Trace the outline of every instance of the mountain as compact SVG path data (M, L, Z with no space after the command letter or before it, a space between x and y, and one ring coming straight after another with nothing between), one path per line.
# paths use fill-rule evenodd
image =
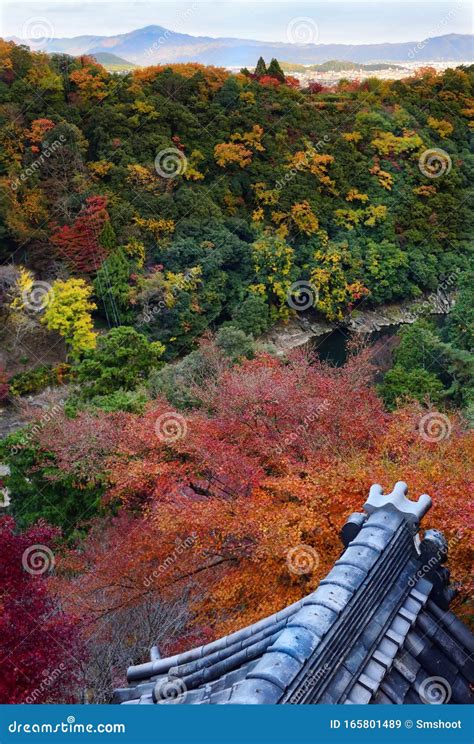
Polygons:
M97 52L93 55L97 62L104 66L107 70L112 72L122 70L130 70L136 67L136 65L114 54L107 52Z
M46 41L42 49L48 52L62 52L74 55L108 52L140 65L191 61L228 67L253 66L260 55L266 58L274 57L296 63L319 63L334 59L359 63L410 61L422 63L440 61L462 62L473 59L472 35L451 34L414 42L353 45L337 44L296 44L229 38L197 37L168 30L160 26L152 25L131 32L114 36L81 36L70 38L54 38Z

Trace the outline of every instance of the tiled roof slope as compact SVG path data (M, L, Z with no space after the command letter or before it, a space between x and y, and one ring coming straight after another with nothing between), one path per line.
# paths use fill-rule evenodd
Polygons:
M392 493L384 496L381 486L372 486L362 514L352 514L340 532L345 549L329 573L314 592L278 613L214 642L168 658L160 658L157 649L152 649L151 662L128 668L129 687L114 691L113 702L127 704L250 704L379 703L470 703L470 683L473 679L473 636L448 608L454 593L449 587L449 571L443 565L447 557L447 545L442 533L430 529L420 542L418 534L420 520L431 506L431 499L423 494L416 503L407 499L407 485L399 481Z

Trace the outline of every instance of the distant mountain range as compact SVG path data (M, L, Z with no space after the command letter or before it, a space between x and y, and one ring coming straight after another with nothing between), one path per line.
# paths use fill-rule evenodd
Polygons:
M135 69L136 65L114 54L107 52L96 52L93 56L97 61L107 69L111 71L118 70L130 70Z
M333 59L364 63L371 62L397 62L413 61L422 64L429 62L457 62L468 61L473 58L473 35L450 34L412 42L351 45L341 44L298 44L229 38L197 37L172 31L156 25L152 25L116 36L79 36L71 38L54 38L46 41L41 48L48 52L62 52L72 55L110 53L138 65L145 65L191 61L228 67L254 66L260 54L267 60L273 57L290 62L307 64L320 63ZM12 37L15 42L28 44L28 40L22 40ZM36 41L32 48L39 49Z

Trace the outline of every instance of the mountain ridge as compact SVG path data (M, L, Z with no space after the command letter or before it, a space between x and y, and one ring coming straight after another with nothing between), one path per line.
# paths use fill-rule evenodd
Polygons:
M419 41L394 43L388 42L373 44L301 44L221 37L194 36L173 31L158 25L149 25L126 33L110 36L87 35L48 39L42 44L35 42L34 49L41 49L50 53L64 53L75 55L110 52L134 64L143 65L184 62L197 62L230 67L253 66L260 55L285 59L294 63L313 64L325 62L334 59L359 63L414 61L421 62L463 62L473 58L473 34L448 34ZM15 42L28 44L29 40L10 37Z

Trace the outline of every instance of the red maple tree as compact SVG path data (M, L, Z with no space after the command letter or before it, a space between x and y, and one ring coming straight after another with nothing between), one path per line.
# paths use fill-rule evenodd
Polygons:
M99 522L81 553L68 558L77 576L71 610L79 615L98 618L121 607L139 604L149 597L176 598L191 581L190 599L197 629L211 625L215 635L228 632L277 610L314 589L341 552L339 530L348 514L361 509L371 484L377 481L389 490L399 478L408 481L413 498L425 491L433 495L435 506L424 525L442 528L452 543L450 561L454 578L466 584L468 558L467 505L459 500L473 439L453 413L451 437L434 444L420 437L419 424L424 409L415 404L395 413L385 412L373 386L369 352L363 351L339 369L296 355L290 362L263 355L207 378L191 392L201 407L186 413L175 411L164 398L153 401L143 415L123 413L114 419L114 432L96 442L105 456L102 466L109 483L107 499L123 505L117 518ZM303 544L317 557L312 570L301 575L288 570L288 552ZM67 439L70 422L63 422L64 433L56 432L52 445L62 450L61 463L73 475L78 465L64 457L64 446L55 443ZM100 467L99 460L89 452L88 460ZM70 596L70 583L65 579L64 594ZM165 421L175 422L168 430Z
M14 520L10 517L2 517L0 521L0 654L2 673L0 677L0 698L3 703L26 703L71 702L81 668L82 651L77 633L77 621L63 611L60 602L50 588L47 576L54 564L54 554L51 548L59 534L55 529L44 524L39 524L22 533L16 531Z
M84 274L96 273L107 256L106 248L100 243L100 236L105 223L109 221L109 216L107 210L107 198L102 196L93 196L87 198L81 211L72 225L54 226L51 237L51 241L61 256L66 258L76 272Z

